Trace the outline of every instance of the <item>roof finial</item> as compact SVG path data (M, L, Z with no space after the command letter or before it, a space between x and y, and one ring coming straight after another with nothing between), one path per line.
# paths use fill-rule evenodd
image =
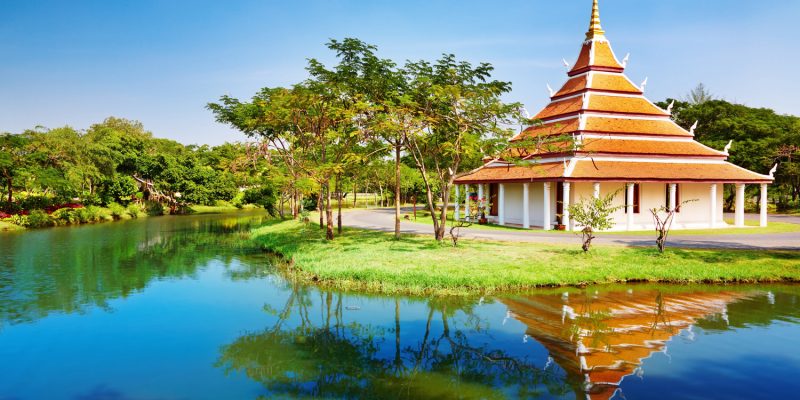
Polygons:
M591 40L597 38L603 38L605 33L601 26L600 20L598 0L593 0L593 5L592 12L589 29L586 35L586 40Z

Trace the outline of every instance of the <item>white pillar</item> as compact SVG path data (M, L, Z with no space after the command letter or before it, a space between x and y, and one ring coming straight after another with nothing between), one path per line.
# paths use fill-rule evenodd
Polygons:
M563 182L563 213L562 222L565 226L567 231L572 230L572 225L570 221L569 205L570 203L570 182Z
M485 211L481 205L481 203L484 199L484 185L482 184L478 184L478 202L477 204L478 208L476 217L480 218L482 212L485 213Z
M767 215L768 205L768 200L767 195L768 191L767 188L767 184L761 184L760 209L760 227L767 227L768 223Z
M455 184L455 196L454 207L455 205L454 214L454 220L458 221L460 218L460 203L459 199L460 195L459 185Z
M529 207L529 189L530 183L524 183L523 186L523 228L528 229L530 228Z
M593 185L593 198L598 199L600 196L600 184L599 182L595 182Z
M717 215L717 184L710 184L710 219L709 226L713 229L716 225Z
M677 184L673 183L672 183L670 184L669 185L669 198L668 211L672 211L676 209L677 207Z
M505 185L501 183L498 186L498 194L497 198L498 204L498 222L500 226L505 225L505 209L504 205L505 201L504 202L505 196Z
M626 183L626 197L627 201L626 212L626 218L627 230L633 230L634 218L634 183Z
M548 182L544 182L543 187L543 230L547 231L552 229L552 223L550 210L551 188L551 184Z
M464 185L465 197L464 205L465 211L465 218L469 219L471 217L470 202L470 191L468 183L467 185Z
M677 184L671 183L669 186L669 197L668 212L674 211L678 207L677 200ZM674 212L672 219L674 225L677 218L678 212Z
M735 210L735 227L744 227L745 225L744 219L745 189L745 184L736 184Z

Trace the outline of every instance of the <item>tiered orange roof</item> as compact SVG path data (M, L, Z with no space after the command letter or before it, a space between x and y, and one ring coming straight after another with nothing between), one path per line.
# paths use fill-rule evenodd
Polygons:
M528 326L526 333L547 348L552 358L569 374L588 384L579 388L585 392L587 399L611 399L624 377L634 374L650 354L663 351L670 339L700 319L725 312L727 304L747 298L749 294L741 292L722 292L715 293L686 291L682 293L664 294L657 290L634 289L623 292L572 294L568 296L542 295L502 299L516 319Z
M483 167L458 178L455 183L478 183L518 181L524 177L533 181L551 178L540 173L536 163L564 163L563 174L555 180L568 181L587 179L631 181L642 180L667 180L671 182L768 183L773 181L772 177L743 169L726 162L727 154L707 147L693 140L693 134L679 126L671 119L670 112L659 107L644 97L644 83L641 88L632 83L624 73L627 61L618 61L601 26L597 1L594 0L589 30L576 62L568 72L569 80L556 92L551 94L551 102L534 116L534 120L541 121L511 139L519 147L489 162ZM514 167L511 175L504 175L505 161L510 161L511 156L529 161L535 171L523 173L524 166ZM540 144L544 141L549 142L545 147Z

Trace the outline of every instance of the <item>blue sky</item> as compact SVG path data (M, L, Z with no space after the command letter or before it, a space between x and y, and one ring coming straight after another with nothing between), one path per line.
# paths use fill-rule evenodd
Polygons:
M332 59L324 44L331 38L356 37L378 46L381 55L402 62L407 59L433 59L446 52L474 62L486 61L496 66L496 78L513 82L514 91L506 99L525 103L532 114L547 103L546 83L556 87L566 79L561 57L574 61L588 24L591 0L447 1L165 1L22 1L0 0L0 131L18 132L39 125L54 127L68 125L82 129L111 115L142 121L155 135L190 143L214 144L245 139L242 135L216 123L204 105L224 94L247 98L264 86L288 85L304 78L306 58ZM754 106L775 108L779 113L800 114L800 45L796 20L800 12L800 1L794 0L601 0L602 23L619 57L632 53L627 73L635 83L649 77L646 95L655 101L683 95L701 81L718 97Z

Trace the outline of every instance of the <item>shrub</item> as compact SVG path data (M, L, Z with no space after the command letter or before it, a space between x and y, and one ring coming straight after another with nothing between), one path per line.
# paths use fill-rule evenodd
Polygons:
M11 217L11 223L23 227L27 227L29 226L28 215L16 214Z
M118 203L114 202L112 202L108 204L108 208L110 212L112 217L116 220L117 220L123 217L126 211L124 207Z
M142 212L141 206L135 203L130 203L126 209L126 211L131 217L135 219L139 217Z
M75 210L66 206L65 208L61 208L52 212L51 217L53 221L56 225L68 225L78 223L80 222Z
M51 226L53 225L53 221L49 215L45 211L37 209L38 210L32 210L27 217L27 226L33 228L38 228Z
M111 215L109 210L102 208L96 208L92 207L93 210L95 210L95 216L94 220L97 221L102 221L113 220L113 217Z
M46 196L29 196L19 200L19 205L21 209L29 210L40 209L44 209L58 203L54 198Z
M267 186L261 186L263 187L249 189L244 192L243 202L250 204L254 204L263 207L271 216L275 216L277 211L276 207L277 195L271 187Z
M74 210L74 212L75 216L79 223L83 224L87 223L95 221L94 220L94 219L90 212L87 208L79 208Z
M158 202L148 202L146 206L146 213L151 216L157 216L164 215L164 208L162 204Z
M231 201L231 204L235 207L241 210L244 206L243 200L244 196L244 192L238 192Z

